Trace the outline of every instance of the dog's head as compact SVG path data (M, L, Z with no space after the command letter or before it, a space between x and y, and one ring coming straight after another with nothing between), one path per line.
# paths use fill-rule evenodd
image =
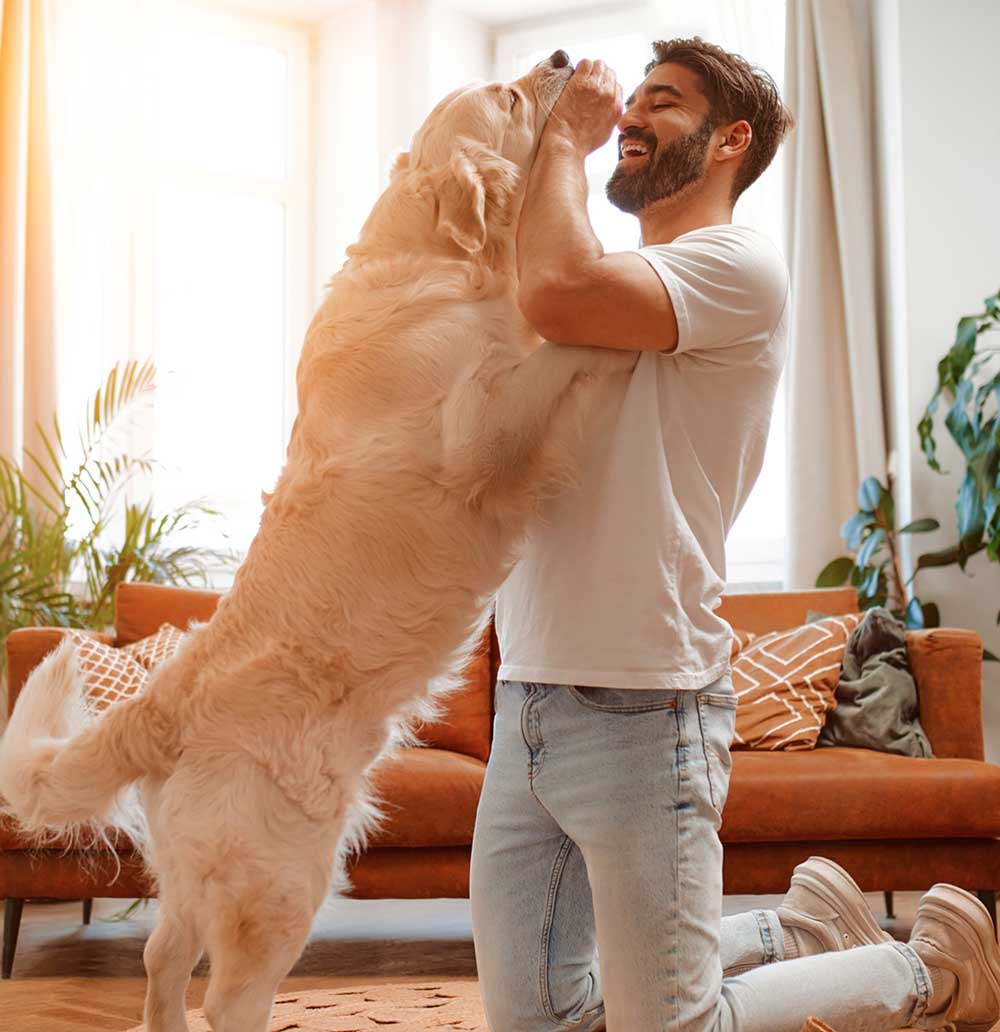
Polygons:
M449 94L436 106L413 138L410 151L398 157L392 171L393 182L403 176L414 177L418 189L434 198L437 229L471 256L483 251L491 235L499 228L510 225L519 205L523 172L530 168L548 115L573 71L565 52L558 51L522 77L510 83L491 83L465 87Z

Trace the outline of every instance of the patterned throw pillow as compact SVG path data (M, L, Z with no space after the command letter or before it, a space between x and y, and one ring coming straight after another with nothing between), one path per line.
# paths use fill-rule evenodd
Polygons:
M87 702L90 708L96 712L101 712L110 706L141 691L149 672L122 649L107 645L77 630L70 630L65 633L73 642L80 670L86 686Z
M79 665L86 687L88 707L99 713L116 703L141 692L144 687L150 671L172 655L184 638L184 632L165 622L156 633L124 647L118 648L107 645L77 630L68 630L67 635L73 642Z
M801 750L814 748L827 713L836 707L836 691L848 636L861 620L864 614L854 613L831 617L790 629L757 636L741 649L732 662L733 686L738 698L735 736L731 749Z
M156 633L124 647L120 650L128 654L149 672L175 653L186 634L170 623L163 623Z
M752 641L758 636L754 633L746 630L733 629L733 637L731 647L730 662L734 661L737 655Z

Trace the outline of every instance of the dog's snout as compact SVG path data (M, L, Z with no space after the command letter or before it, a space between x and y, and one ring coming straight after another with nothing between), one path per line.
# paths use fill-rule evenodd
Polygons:
M570 64L570 60L569 55L563 49L558 49L550 56L549 61L553 68L563 68Z

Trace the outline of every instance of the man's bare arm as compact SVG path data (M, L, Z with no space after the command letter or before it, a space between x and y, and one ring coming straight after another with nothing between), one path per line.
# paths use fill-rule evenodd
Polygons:
M587 212L587 186L583 163L587 153L606 140L610 130L607 96L595 100L603 105L603 123L587 105L596 99L582 94L584 86L577 82L577 98L563 94L543 134L538 153L529 176L518 228L517 245L520 309L539 334L557 343L581 344L628 350L674 350L679 334L674 310L662 281L645 260L635 253L605 254L592 229ZM570 91L581 72L588 73L582 62L565 90ZM572 122L559 115L565 99ZM582 134L571 126L582 124L593 128Z

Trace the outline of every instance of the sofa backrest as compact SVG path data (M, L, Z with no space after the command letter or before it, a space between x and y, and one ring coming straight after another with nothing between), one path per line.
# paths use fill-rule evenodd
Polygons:
M982 640L975 632L954 627L907 632L908 655L921 695L921 720L937 755L981 759L983 754L981 694ZM467 686L444 701L445 714L442 721L416 729L419 737L428 744L488 761L493 727L493 695L500 658L496 635L491 621L480 650L466 671ZM94 635L109 644L124 645L154 633L164 621L185 629L192 619L209 620L220 598L220 593L145 584L123 584L117 589L117 636ZM805 622L809 609L833 615L856 611L856 591L850 588L725 595L717 612L736 629L759 633L796 626ZM6 638L9 707L13 707L20 690L33 668L62 640L62 628L32 627L15 630Z
M714 611L736 630L746 630L758 634L787 629L804 624L811 609L832 616L858 612L857 593L855 588L849 586L840 588L811 589L788 591L723 594L720 606Z
M469 755L486 762L489 756L492 733L493 695L499 661L499 651L492 620L479 650L465 671L466 686L443 701L443 715L440 721L419 726L415 730L419 738L428 745ZM116 645L126 645L155 633L165 621L185 630L192 620L210 620L221 597L221 593L179 587L138 583L122 583L116 591ZM818 610L832 616L857 611L857 595L853 587L782 592L724 595L717 613L735 628L760 633L792 627L805 622L808 610Z
M496 647L491 623L484 634L480 649L470 662L465 672L467 688L453 693L443 701L443 716L439 721L415 726L416 735L427 745L468 755L486 762L489 756L492 727L492 684L498 664L493 651ZM116 645L123 646L153 634L165 621L185 631L192 621L208 621L221 598L221 593L180 587L137 583L123 583L117 587L115 602Z

